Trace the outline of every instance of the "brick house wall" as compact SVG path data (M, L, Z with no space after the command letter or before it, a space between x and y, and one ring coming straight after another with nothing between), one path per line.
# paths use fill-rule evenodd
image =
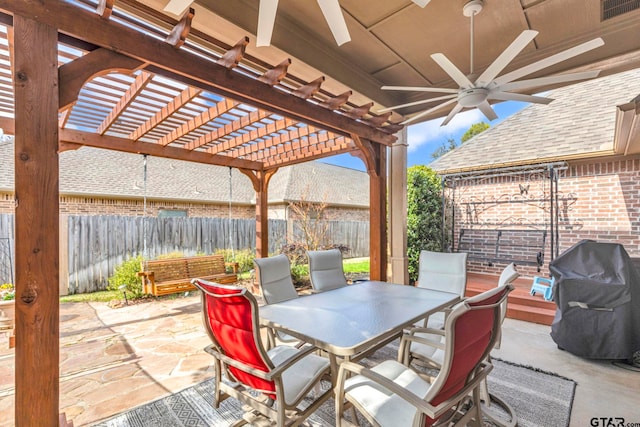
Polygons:
M558 253L562 253L574 244L584 239L623 244L631 257L640 257L640 158L635 156L624 158L604 158L597 160L570 162L564 170L558 170ZM525 278L537 275L549 276L548 265L551 260L551 239L549 195L551 186L547 173L524 174L458 181L455 190L447 189L447 196L454 201L455 212L454 247L458 248L460 228L501 229L526 229L547 230L544 254L544 264L539 273L536 266L521 265L517 268ZM499 274L505 264L490 265L486 262L469 260L469 271L492 274ZM449 208L446 214L450 220L453 214Z
M67 215L109 215L142 216L144 212L144 204L143 200L121 199L112 199L97 197L67 196L60 196L60 213ZM229 208L227 204L216 204L155 200L147 200L147 216L157 216L160 210L186 210L189 217L229 217ZM326 210L327 218L331 220L362 221L369 221L369 210L349 207L328 207ZM255 219L255 206L232 206L232 217L240 219ZM15 205L13 194L6 192L0 192L0 213L13 213Z

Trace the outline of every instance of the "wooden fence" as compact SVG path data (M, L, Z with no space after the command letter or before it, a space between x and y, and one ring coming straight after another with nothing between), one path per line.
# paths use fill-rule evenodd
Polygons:
M68 293L72 294L92 292L106 289L109 277L117 266L129 257L142 255L149 259L172 252L180 252L187 256L203 253L213 253L220 249L255 250L255 219L199 218L169 218L114 216L69 216L66 223L67 240L67 256L62 255L61 260L67 259L67 271ZM344 244L350 248L349 257L363 257L369 254L369 223L358 221L328 221L326 234L328 243ZM13 276L14 244L13 214L0 214L0 282L9 282ZM300 241L299 232L295 224L287 225L286 220L269 220L269 253L276 253L289 241Z

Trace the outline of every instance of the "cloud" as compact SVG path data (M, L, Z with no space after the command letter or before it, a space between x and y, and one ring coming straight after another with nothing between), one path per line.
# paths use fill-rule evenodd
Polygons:
M417 150L423 146L436 143L439 145L440 141L445 140L450 137L455 137L456 134L462 131L466 131L470 126L483 120L487 121L483 114L476 108L459 113L445 126L441 127L440 125L444 118L440 118L414 125L409 126L408 131L408 151L412 152Z

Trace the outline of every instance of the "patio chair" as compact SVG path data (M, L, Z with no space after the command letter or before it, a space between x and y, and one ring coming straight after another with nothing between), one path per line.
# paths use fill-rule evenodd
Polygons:
M454 293L458 294L461 299L465 297L467 278L466 269L468 253L445 253L422 250L419 259L419 273L416 286L429 289ZM445 318L448 309L431 315L425 322L423 326L440 329L444 326Z
M438 334L446 335L447 339L442 347L443 359L437 376L431 377L412 369L399 353L399 361L387 360L370 369L351 362L343 362L340 366L336 387L336 426L342 426L343 414L347 406L351 405L373 425L400 427L430 426L436 424L463 426L473 421L476 425L480 425L481 416L479 387L493 367L487 362L487 356L494 344L500 327L500 305L512 288L509 284L486 292L458 303L447 318L444 330L432 330ZM410 337L404 335L399 348L406 349L412 342ZM347 375L355 375L348 379Z
M289 259L286 255L282 254L272 257L254 259L254 264L256 268L256 275L262 295L266 304L273 304L297 298L298 294L294 286L291 276L290 263ZM293 343L300 344L300 341L295 338L280 331L275 331L269 328L268 339L268 346L270 348L276 345L276 339L281 342L286 343Z
M342 252L338 249L331 249L329 250L307 251L309 263L309 273L312 287L314 292L322 292L342 287L348 285L344 274L342 258Z
M311 354L318 349L309 345L299 348L281 345L266 351L260 338L257 302L252 294L245 288L229 285L222 285L195 278L192 283L202 291L202 307L205 326L212 343L204 349L214 357L215 379L214 406L218 407L221 401L229 397L235 398L253 410L245 413L240 423L262 422L265 418L279 426L295 426L301 423L333 394L331 389L317 394L310 403L306 398L303 406L299 404L329 371L330 359Z
M439 330L436 334L431 330L427 328L415 328L409 331L408 346L399 350L402 354L401 359L409 365L413 363L423 367L440 369L444 361L444 353L443 349L446 341L446 334L442 334ZM514 426L516 418L515 413L511 407L505 402L491 395L488 390L487 382L483 381L480 388L481 394L481 399L487 407L491 405L492 400L502 407L507 416L511 421L506 424L493 417L494 423L498 425L507 425ZM512 282L520 276L513 262L504 268L498 280L498 284L497 288L508 287L513 288ZM501 326L506 316L507 308L507 297L500 303L500 315L499 320L500 326L493 348L500 348L501 340ZM490 361L490 356L487 356L487 361Z

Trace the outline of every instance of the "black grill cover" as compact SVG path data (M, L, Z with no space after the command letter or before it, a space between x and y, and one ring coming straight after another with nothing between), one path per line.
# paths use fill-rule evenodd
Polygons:
M631 359L634 352L640 350L640 276L636 270L628 254L622 245L613 243L601 243L590 240L583 240L567 250L550 263L550 270L555 279L553 298L558 307L552 326L551 336L560 348L582 357L597 359Z

